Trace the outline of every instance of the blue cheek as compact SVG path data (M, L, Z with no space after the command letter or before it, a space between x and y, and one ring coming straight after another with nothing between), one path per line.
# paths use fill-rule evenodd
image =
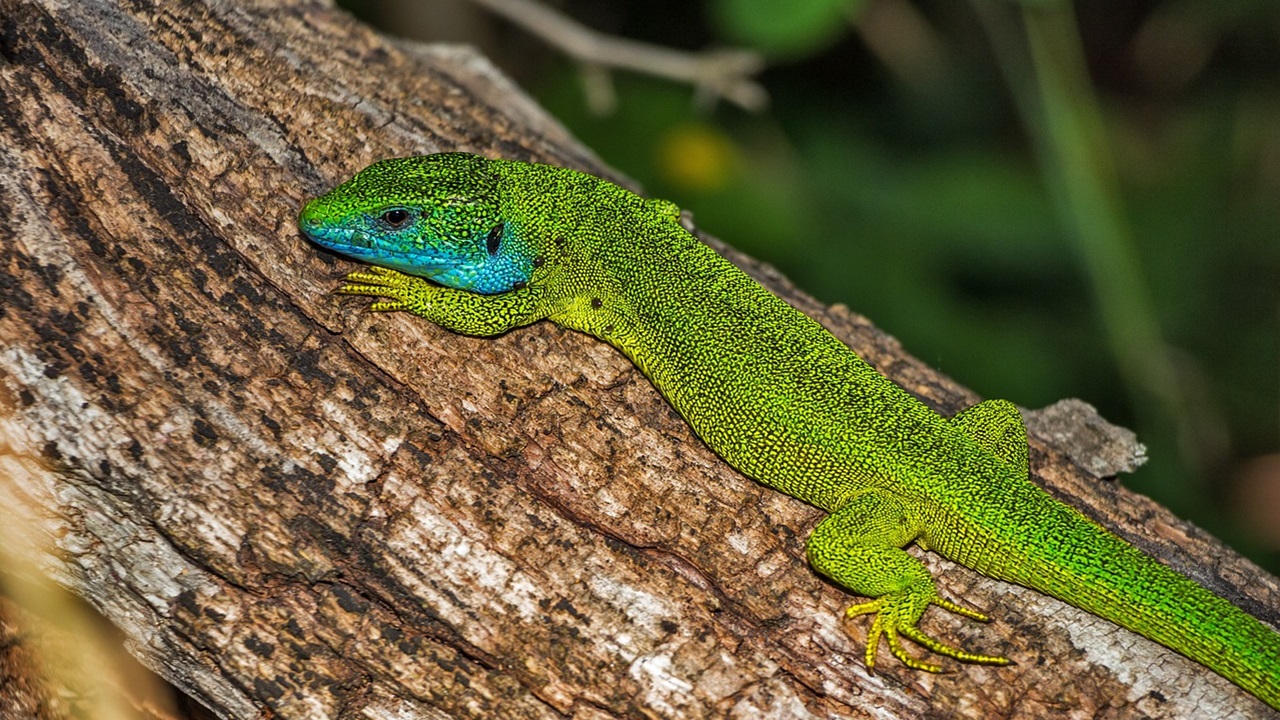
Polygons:
M514 238L508 229L497 253L491 255L487 253L476 261L447 268L433 277L436 281L449 286L484 294L495 294L509 291L530 281L534 267L533 254L525 244Z
M495 256L488 261L475 276L468 289L483 294L494 294L509 291L528 282L532 274L533 266L532 261L524 262L515 257Z

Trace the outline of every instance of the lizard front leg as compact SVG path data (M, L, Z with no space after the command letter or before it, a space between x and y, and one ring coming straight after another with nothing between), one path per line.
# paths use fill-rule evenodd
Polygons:
M385 298L371 304L369 310L377 312L405 310L455 332L476 336L494 336L544 318L546 314L540 307L541 293L535 288L523 287L503 293L488 295L436 285L421 278L378 266L372 266L346 275L346 283L338 289L338 293Z
M868 670L874 670L880 636L884 635L893 654L906 665L917 670L940 672L942 667L911 657L902 645L900 637L905 637L937 654L972 663L1003 665L1012 662L1004 657L974 654L945 644L923 633L916 625L930 603L973 619L986 622L986 616L940 597L933 580L924 564L901 548L919 536L921 527L917 517L899 497L874 488L854 498L819 523L807 542L808 559L815 569L857 594L875 598L869 602L850 606L845 617L875 614L868 636L865 659Z

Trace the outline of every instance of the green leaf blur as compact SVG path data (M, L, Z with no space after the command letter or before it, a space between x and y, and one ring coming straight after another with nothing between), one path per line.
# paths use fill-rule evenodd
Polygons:
M847 25L846 18L852 16L862 4L861 0L793 0L782 2L775 0L713 0L710 4L711 17L725 40L754 47L772 56L793 56L814 51L835 41Z

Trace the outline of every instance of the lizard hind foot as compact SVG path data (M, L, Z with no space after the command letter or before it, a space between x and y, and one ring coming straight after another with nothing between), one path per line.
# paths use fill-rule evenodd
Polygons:
M952 658L961 662L999 666L1013 664L1009 658L972 653L946 644L926 634L915 625L920 613L912 608L919 606L918 600L910 597L910 593L902 592L886 595L866 603L852 605L845 612L846 619L868 614L875 615L867 637L865 660L868 671L874 672L880 637L884 636L893 655L910 668L921 671L937 673L943 672L942 666L916 659L907 652L901 641L904 637L938 655ZM990 619L983 614L935 595L926 602L971 619L987 623Z

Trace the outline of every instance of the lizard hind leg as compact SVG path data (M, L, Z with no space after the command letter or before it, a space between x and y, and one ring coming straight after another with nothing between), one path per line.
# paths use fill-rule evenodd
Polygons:
M942 598L924 564L903 550L920 532L921 526L901 499L883 490L870 490L852 499L821 522L812 533L807 544L808 559L815 569L856 594L875 598L868 602L851 606L846 612L846 617L870 614L874 616L867 638L866 663L868 670L874 671L880 636L884 636L893 655L913 669L940 673L942 667L910 656L900 639L906 638L937 654L965 662L995 665L1010 664L1004 657L975 654L948 645L927 635L916 626L930 603L984 623L988 619L985 615Z

